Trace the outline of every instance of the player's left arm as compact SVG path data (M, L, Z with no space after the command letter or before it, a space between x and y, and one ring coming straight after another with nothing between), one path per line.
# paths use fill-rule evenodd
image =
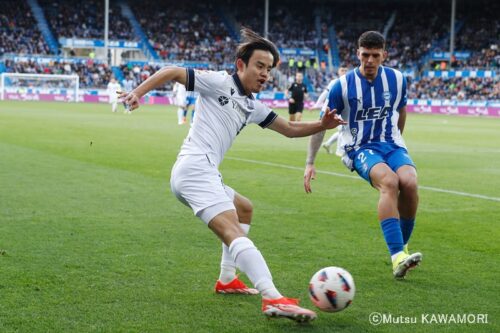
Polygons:
M404 126L405 128L406 118L406 113L407 115L406 109L406 105L399 110L398 127L400 131L401 134L403 134Z
M334 128L338 126L347 124L342 118L338 116L336 110L330 111L328 108L321 120L309 122L301 122L289 121L279 116L267 127L285 136L290 137L301 137L308 136L321 131Z
M401 89L402 97L398 106L399 117L398 120L398 127L401 134L403 134L404 127L405 127L406 120L406 116L407 94L407 82L405 77L404 76L401 82Z

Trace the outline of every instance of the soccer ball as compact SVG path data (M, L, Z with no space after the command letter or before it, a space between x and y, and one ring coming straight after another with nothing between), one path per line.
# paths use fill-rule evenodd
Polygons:
M348 307L351 303L354 297L355 291L355 287L353 279L350 273L343 269L338 267L326 267L315 273L309 283L309 293L311 300L320 310L328 312L338 312Z

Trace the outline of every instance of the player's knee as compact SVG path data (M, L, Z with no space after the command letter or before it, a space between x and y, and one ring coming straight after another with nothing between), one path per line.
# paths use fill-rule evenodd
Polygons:
M239 225L239 223L229 223L224 229L222 232L222 239L225 240L226 245L230 244L234 239L242 237L246 237L246 235Z
M395 173L391 172L386 172L381 178L379 182L379 186L378 187L384 192L392 192L396 193L399 189L399 181L398 177Z
M253 213L253 206L250 200L246 198L242 198L238 201L237 206L237 212L239 217L240 223L243 223L250 224L251 222L252 217Z
M400 177L399 182L400 189L408 193L416 193L418 189L418 184L417 177L416 173L406 173L404 176Z

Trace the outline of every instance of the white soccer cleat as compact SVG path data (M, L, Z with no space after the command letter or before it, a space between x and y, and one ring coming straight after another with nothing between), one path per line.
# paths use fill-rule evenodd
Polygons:
M326 151L328 154L332 154L332 151L330 149L331 146L325 143L323 143L322 146Z

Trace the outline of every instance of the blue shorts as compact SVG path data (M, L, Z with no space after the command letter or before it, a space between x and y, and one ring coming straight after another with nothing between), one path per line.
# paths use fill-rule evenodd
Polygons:
M190 96L188 96L187 99L187 105L194 105L196 101L196 97Z
M371 183L369 175L372 168L379 163L386 163L395 173L401 166L408 165L415 167L415 164L409 155L406 149L397 145L388 143L372 143L362 147L356 151L350 156L353 160L354 165L353 166L357 173L364 179Z

